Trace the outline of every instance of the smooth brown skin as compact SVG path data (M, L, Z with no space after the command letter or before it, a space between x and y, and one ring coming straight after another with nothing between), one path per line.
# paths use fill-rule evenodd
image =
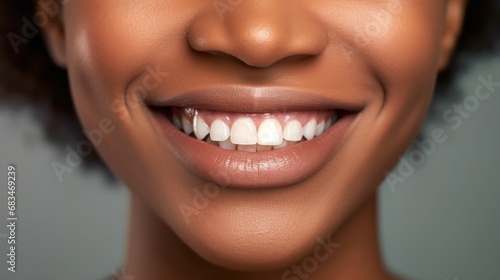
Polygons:
M460 30L466 0L342 0L288 1L244 0L230 12L224 12L222 21L213 6L214 0L130 0L126 1L74 0L65 5L62 15L44 28L47 42L55 62L68 69L74 101L83 126L88 130L99 127L100 119L110 118L116 127L114 132L107 135L97 149L109 166L131 191L130 237L125 265L127 273L141 279L281 279L282 273L312 254L318 237L325 238L332 232L332 240L342 245L307 279L391 279L381 260L377 237L376 188L417 134L430 103L437 75L447 64ZM282 85L320 91L323 95L361 101L367 104L349 132L341 149L320 172L297 185L264 190L223 189L221 194L187 224L177 208L180 203L189 204L193 197L191 187L202 188L206 182L178 163L153 124L147 121L149 112L143 101L147 96L138 97L126 86L140 84L148 66L158 66L170 74L156 91L166 95L181 92L189 85L239 84L261 86ZM121 119L112 109L111 102L116 101L127 114ZM377 26L381 32L375 33L373 17L387 15L385 23Z

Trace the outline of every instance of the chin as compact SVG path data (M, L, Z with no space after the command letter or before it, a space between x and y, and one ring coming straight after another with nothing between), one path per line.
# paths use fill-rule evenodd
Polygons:
M296 227L298 221L294 221L298 217L281 217L282 215L275 213L264 214L259 211L251 212L237 217L231 214L221 215L215 211L204 217L203 221L194 221L192 228L196 229L185 235L187 244L199 255L210 263L232 270L249 271L277 270L286 268L313 253L311 249L318 245L318 238L328 236L321 227L310 226L306 228ZM217 217L210 218L211 214Z

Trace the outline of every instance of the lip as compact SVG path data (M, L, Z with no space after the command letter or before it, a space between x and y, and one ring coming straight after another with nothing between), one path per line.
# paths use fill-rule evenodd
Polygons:
M216 111L258 113L292 111L315 110L341 109L346 111L357 112L362 110L366 105L358 100L354 100L356 96L342 95L337 96L334 98L327 98L315 92L307 91L299 89L284 87L256 87L240 85L220 85L210 87L196 88L179 93L165 94L161 92L152 92L146 96L144 100L147 105L161 107L178 107L208 109Z
M318 137L290 146L277 150L254 152L249 152L226 150L199 140L184 133L172 124L164 114L150 109L150 114L171 151L182 164L196 175L206 180L224 187L247 188L261 188L282 187L296 184L314 175L336 154L363 105L352 102L342 101L326 98L316 94L287 88L256 88L232 86L228 87L213 87L209 89L190 91L186 93L146 100L146 104L152 106L185 107L223 111L246 112L260 112L339 109L352 112L343 116L331 127Z

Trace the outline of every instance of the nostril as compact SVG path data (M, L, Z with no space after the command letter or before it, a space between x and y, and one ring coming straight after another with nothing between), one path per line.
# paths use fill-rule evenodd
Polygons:
M275 2L265 2L268 4L254 5L240 5L237 10L225 14L224 20L220 20L215 13L201 13L191 22L186 34L190 48L195 52L217 58L233 57L248 66L262 68L266 68L283 61L295 61L319 55L324 51L328 41L328 37L321 22L302 12L302 7L298 6L291 8L286 6L300 4L286 4Z

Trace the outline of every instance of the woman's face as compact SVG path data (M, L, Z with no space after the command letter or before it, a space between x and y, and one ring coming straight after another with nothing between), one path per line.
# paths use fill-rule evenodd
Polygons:
M370 196L416 135L430 103L437 74L446 63L460 25L461 1L411 0L303 1L211 0L140 0L116 1L87 0L67 2L59 22L46 27L48 42L56 61L68 68L74 101L81 121L100 154L109 166L156 216L198 254L214 263L228 268L255 269L278 267L295 261L310 252L317 239L335 231Z

